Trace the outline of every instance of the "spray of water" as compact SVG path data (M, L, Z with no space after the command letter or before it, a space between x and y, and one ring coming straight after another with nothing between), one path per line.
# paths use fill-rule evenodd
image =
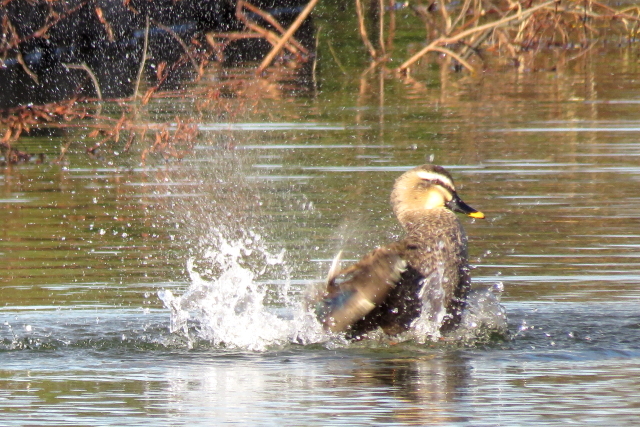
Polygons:
M260 235L253 234L253 240L227 241L220 235L220 245L211 249L204 255L222 274L212 279L203 278L194 268L194 259L190 259L187 266L191 283L188 289L180 296L174 296L170 290L160 291L159 296L171 312L171 331L183 334L190 339L206 340L218 347L263 351L268 348L289 343L306 344L327 340L326 335L313 315L299 299L290 296L286 281L275 290L259 279L266 269L256 272L243 265L243 257L262 257L265 265L285 267L284 251L273 255L262 245ZM189 329L190 320L197 325L193 330ZM275 298L268 293L278 294ZM269 299L276 302L265 303Z
M314 313L305 303L306 294L291 296L286 281L275 288L259 280L265 269L254 271L244 266L243 257L261 257L265 266L286 267L286 255L284 251L274 254L265 248L259 235L253 233L253 240L227 241L220 236L220 245L207 251L205 257L222 273L215 278L207 279L197 272L193 258L188 261L187 268L190 278L190 286L182 295L176 296L169 290L160 291L159 296L171 312L171 332L183 335L191 343L202 340L209 341L214 347L260 351L291 344L302 344L323 343L329 348L348 344L342 337L329 334L323 330ZM430 315L422 316L415 320L410 331L394 338L394 342L408 341L426 343L444 339L459 342L472 342L489 338L491 334L505 334L507 326L505 312L499 301L502 290L499 284L492 287L484 287L471 292L459 328L446 337L441 337L439 328L444 316L444 309L435 313L425 310ZM432 295L425 301L437 301L437 295ZM376 339L375 333L369 336Z
M198 160L186 165L171 178L176 182L189 183L179 190L183 196L173 202L168 209L168 216L182 235L182 243L188 252L187 271L190 285L182 293L164 289L157 294L171 313L171 331L184 336L190 344L201 341L209 341L213 346L260 351L289 343L304 344L326 340L325 333L304 302L303 292L291 286L292 264L284 242L294 240L283 227L301 223L300 218L282 221L286 215L306 215L312 209L303 196L290 188L286 182L270 180L263 170L253 168L254 161L248 153L240 151L216 152L214 158Z
M274 182L262 182L250 173L252 168L246 166L246 159L227 155L227 158L192 169L191 173L197 175L194 197L187 197L172 206L171 215L187 238L190 254L187 265L190 286L179 295L169 290L159 291L159 296L171 313L171 331L184 337L192 346L195 342L206 341L217 347L258 351L290 344L303 344L321 343L329 347L346 345L343 336L334 336L324 331L308 302L310 293L291 288L292 264L296 262L281 242L285 240L300 242L301 237L290 231L283 233L281 226L293 227L299 220L276 221L265 205L280 218L283 214L292 215L291 191L274 191ZM473 295L457 339L473 338L479 329L488 328L501 329L504 314L499 303L499 291ZM424 310L430 314L416 319L410 332L394 339L422 342L440 339L439 327L445 314L440 295L425 295L427 300L439 306L440 310ZM193 183L194 178L182 179ZM270 198L263 197L262 193L269 194ZM436 275L443 276L439 270Z

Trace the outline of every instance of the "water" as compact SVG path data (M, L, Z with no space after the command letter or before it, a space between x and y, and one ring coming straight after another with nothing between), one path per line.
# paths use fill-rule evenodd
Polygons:
M346 79L340 91L327 90L316 98L273 99L238 124L205 123L195 153L183 162L152 166L110 166L78 153L67 165L31 164L4 169L1 180L0 289L0 409L3 425L337 425L354 426L377 425L635 425L640 412L639 236L638 227L640 166L637 64L624 51L601 53L561 73L487 74L480 82L454 78L442 86L407 85L392 79L384 80L384 100L377 80L364 92ZM464 200L487 214L487 220L461 219L468 233L475 287L500 289L510 331L506 339L421 343L383 338L354 344L322 333L309 317L303 301L325 274L339 249L347 263L401 233L387 202L393 181L401 172L430 158L449 169ZM57 155L48 139L24 138L25 147ZM494 308L479 308L479 314L491 313Z

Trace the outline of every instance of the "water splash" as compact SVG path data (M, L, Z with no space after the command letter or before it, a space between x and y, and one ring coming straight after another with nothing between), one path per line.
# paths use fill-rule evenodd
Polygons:
M161 291L158 296L171 311L171 332L180 333L192 341L196 339L209 341L217 347L263 351L268 348L289 343L306 344L327 340L327 336L314 316L299 299L290 296L288 281L274 289L266 283L259 280L269 266L280 266L286 269L285 252L272 253L265 248L259 235L251 233L252 239L229 241L218 235L219 245L206 251L205 256L213 265L211 270L223 271L219 276L211 279L205 278L196 270L194 258L186 263L192 285L181 295L175 297L170 290ZM263 266L257 273L244 265L247 257L252 258L254 265L258 257ZM197 327L190 329L188 321L194 321Z
M286 183L265 180L252 174L251 159L242 157L241 152L224 152L214 159L196 162L196 167L183 169L188 175L175 177L179 182L194 183L183 190L188 196L168 206L168 217L184 235L183 242L189 253L187 267L189 286L183 293L176 295L168 289L157 293L171 313L170 331L186 340L188 347L209 341L214 347L259 351L291 344L320 344L330 348L352 345L340 334L331 334L324 331L310 304L312 291L291 287L291 276L305 269L295 262L301 258L283 248L302 250L310 243L308 235L300 236L314 226L305 222L314 214L303 194L286 187ZM397 339L425 343L440 339L439 327L445 315L443 295L424 295L433 307L414 323L412 330ZM483 328L490 323L478 320L485 310L482 306L466 317L469 328ZM434 281L444 276L443 271L438 270ZM348 230L342 230L341 236L349 236Z
M502 283L498 282L488 287L482 287L471 290L467 298L467 307L463 310L460 326L450 335L457 340L467 342L484 341L494 336L507 337L508 333L507 317L505 309L500 300L504 289Z
M428 277L424 278L419 297L424 301L422 310L420 315L412 322L411 329L407 335L412 339L418 342L423 343L430 341L437 341L440 337L440 325L442 324L446 314L446 310L444 302L444 290L442 284L445 277L444 267L442 263L438 263L437 267Z
M321 343L327 347L332 348L349 345L342 334L332 334L324 331L315 314L308 304L308 296L304 294L292 295L289 279L274 286L261 279L268 268L278 267L289 274L284 250L275 253L268 250L260 235L250 232L247 238L231 241L218 234L216 246L208 249L202 258L210 263L209 268L203 268L203 260L190 259L186 264L191 284L182 295L176 296L169 290L160 291L158 295L171 312L170 331L186 338L190 346L201 340L208 341L215 347L257 351L261 351L290 344L310 344ZM410 331L393 338L394 342L411 341L424 344L441 340L469 343L487 338L496 334L505 336L507 330L506 313L500 302L502 285L498 284L491 287L472 290L458 329L443 338L440 333L439 328L445 314L444 306L440 311L424 310L427 314L415 320ZM425 295L426 300L438 305L441 295ZM377 336L375 332L368 334L375 342ZM212 278L214 272L221 273ZM381 337L380 342L389 341Z

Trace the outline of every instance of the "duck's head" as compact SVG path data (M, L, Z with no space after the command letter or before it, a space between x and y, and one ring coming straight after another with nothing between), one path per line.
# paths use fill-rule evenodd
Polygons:
M391 196L391 201L394 212L401 222L404 223L403 218L415 215L428 215L429 210L445 208L455 212L463 213L473 218L483 219L485 214L474 209L462 201L456 192L453 180L448 172L440 166L426 164L407 171L396 180Z

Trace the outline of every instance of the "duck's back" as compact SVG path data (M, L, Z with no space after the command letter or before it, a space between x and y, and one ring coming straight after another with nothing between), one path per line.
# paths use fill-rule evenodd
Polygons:
M363 333L380 326L388 333L394 334L409 329L417 318L427 319L437 325L442 324L441 330L446 330L456 325L459 321L460 314L470 283L467 259L466 236L462 227L453 212L445 209L437 209L428 216L421 215L414 218L407 218L404 224L407 231L407 237L384 248L396 254L408 265L385 300L362 319L352 325L351 334L355 335Z

